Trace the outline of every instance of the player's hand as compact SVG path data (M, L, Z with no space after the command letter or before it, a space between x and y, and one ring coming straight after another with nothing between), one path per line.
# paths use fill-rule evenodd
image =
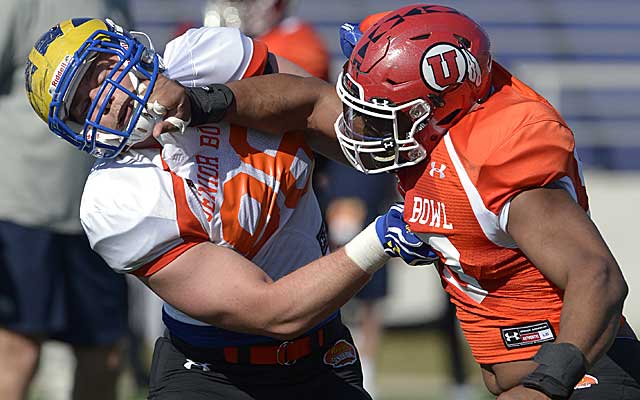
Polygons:
M430 264L437 260L438 258L429 245L425 243L409 230L408 226L403 218L403 204L397 203L390 207L388 212L378 217L375 222L376 230L379 239L383 246L385 253L392 257L401 257L408 265L421 265Z
M343 54L346 58L350 58L352 52L358 41L362 35L362 31L361 31L358 23L347 23L342 24L340 28L340 43Z
M153 132L153 136L157 138L163 133L168 132L172 132L183 131L189 123L191 114L190 102L186 94L185 88L177 82L170 79L161 74L159 74L147 104L147 109L151 112L162 116L162 121L154 126Z
M543 393L533 389L526 388L520 385L500 394L497 398L497 400L552 400Z

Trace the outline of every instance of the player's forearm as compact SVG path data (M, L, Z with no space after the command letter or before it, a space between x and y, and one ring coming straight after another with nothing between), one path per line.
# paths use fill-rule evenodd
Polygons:
M229 250L206 244L196 246L186 252L168 266L143 281L167 302L188 315L200 321L233 331L268 336L283 340L294 338L314 327L332 314L361 288L369 280L374 267L379 267L388 259L379 243L374 243L381 248L379 261L367 264L373 268L369 273L359 266L341 250L312 262L274 282L265 273L250 262ZM234 265L225 269L219 265ZM211 259L217 260L212 264Z
M271 336L285 339L297 336L318 324L341 306L363 286L375 271L381 267L391 257L385 252L376 232L376 222L366 228L342 248L330 255L320 258L282 278L262 290L259 298L262 311L255 314L262 317L264 329Z
M545 343L532 359L538 366L523 379L515 391L536 391L544 393L550 398L568 398L576 384L595 361L609 349L619 327L622 304L626 295L627 287L617 266L612 257L595 257L581 264L579 270L575 268L568 269L566 277L559 335L554 343Z
M589 365L593 363L608 350L619 328L623 302L627 294L628 288L614 260L593 260L591 266L582 266L579 271L569 276L565 290L561 318L560 331L556 342L568 342L577 346L583 353Z
M227 113L225 119L233 123L272 133L279 133L298 130L314 131L321 135L333 136L332 126L339 113L340 104L332 86L321 80L311 77L307 78L286 74L273 74L228 83L228 87L234 92L235 101Z
M273 74L231 82L226 85L215 84L205 88L183 88L170 80L167 84L170 88L154 91L153 101L157 100L162 104L169 104L166 108L177 117L182 120L190 120L192 125L219 122L223 119L235 124L259 130L263 132L278 134L294 131L304 132L307 140L314 150L328 158L345 163L346 161L335 136L334 124L341 110L341 103L332 86L324 81L311 77L303 77L286 74ZM154 136L158 136L163 132L175 130L175 126L167 120L154 127ZM183 94L176 96L170 96L175 92Z
M343 305L369 281L371 275L360 268L341 250L317 260L302 268L297 270L275 282L266 290L261 302L263 320L262 324L266 333L271 336L281 339L288 339L296 337L320 323Z

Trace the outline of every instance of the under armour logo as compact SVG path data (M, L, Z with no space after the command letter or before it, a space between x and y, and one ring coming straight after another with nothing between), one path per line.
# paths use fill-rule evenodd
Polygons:
M515 332L504 332L504 336L507 342L510 343L514 341L518 341L520 340L520 336L519 333L514 331Z
M431 162L431 168L429 172L430 177L434 177L436 172L440 173L439 174L439 178L444 180L445 176L444 172L447 167L445 164L440 164L440 168L436 168L436 162L434 161L435 162Z
M206 363L201 363L195 362L189 359L186 359L186 363L184 365L185 368L191 370L193 366L194 368L199 369L205 372L209 372L210 370L210 364Z
M382 145L386 152L394 149L395 145L395 141L394 139L390 137L387 137L382 140Z

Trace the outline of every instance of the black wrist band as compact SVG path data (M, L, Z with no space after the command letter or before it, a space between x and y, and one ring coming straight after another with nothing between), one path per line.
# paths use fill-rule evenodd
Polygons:
M530 374L521 382L524 387L536 390L543 393L553 400L566 400L571 395L573 388L569 389L552 377L535 371Z
M571 394L575 386L586 373L586 360L582 352L575 345L568 343L544 343L532 360L539 364L535 371L530 374L521 382L525 387L534 389L544 393L552 399L567 399Z
M234 102L234 96L232 91L224 84L213 84L203 87L190 87L186 88L186 93L191 105L191 119L190 126L196 126L208 123L216 123L221 121L224 117L227 111Z

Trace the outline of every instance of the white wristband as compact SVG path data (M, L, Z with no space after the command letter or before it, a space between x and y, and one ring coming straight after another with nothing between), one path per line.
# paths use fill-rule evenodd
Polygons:
M377 235L374 221L344 246L345 253L356 265L366 272L372 274L383 266L386 261L391 257L385 253Z

